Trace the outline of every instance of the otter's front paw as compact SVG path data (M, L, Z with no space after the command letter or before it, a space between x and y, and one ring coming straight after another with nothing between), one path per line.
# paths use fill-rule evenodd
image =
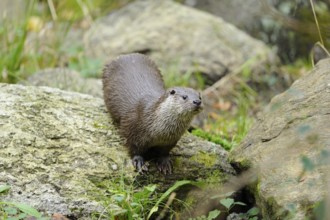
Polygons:
M142 172L147 172L148 170L148 163L145 163L143 157L138 155L137 155L132 158L132 162L135 169L139 172L144 173Z
M162 157L158 158L156 162L158 170L162 173L166 175L167 174L171 174L172 172L172 163L169 156L164 156L166 157Z

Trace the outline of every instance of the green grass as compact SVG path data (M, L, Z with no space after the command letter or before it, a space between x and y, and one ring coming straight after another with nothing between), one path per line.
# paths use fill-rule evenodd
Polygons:
M102 203L105 208L104 212L100 213L95 213L95 217L103 219L103 218L110 219L146 219L148 210L150 210L157 199L158 194L155 192L157 185L147 185L139 189L132 184L127 183L120 181L119 183L117 182L108 181L102 186L106 189L106 193L100 198L101 205Z
M284 71L289 73L294 79L296 79L300 77L304 74L311 69L312 69L312 63L307 59L300 58L302 59L297 59L294 63L288 64L284 66L283 67Z
M187 87L192 87L196 89L203 90L205 87L205 81L203 78L201 73L197 72L193 73L188 71L184 73L183 74L178 71L178 66L174 66L163 69L160 71L164 74L163 75L164 82L167 88L172 87L178 86Z
M38 27L36 20L39 24L48 22L47 20L42 18L35 12L37 7L34 1L28 1L29 3L26 7L23 18L19 20L14 20L9 18L5 18L1 21L2 23L0 30L0 43L1 41L0 55L2 58L0 61L0 82L14 83L43 68L48 67L55 67L59 58L59 54L56 52L60 44L59 40L60 38L47 39L47 44L53 46L49 47L40 44L43 43L37 43L38 39L31 43L28 38L29 35L38 35L33 31L40 31L32 29ZM60 34L65 36L61 30Z
M204 130L200 129L193 130L193 134L220 145L225 149L229 151L233 148L238 145L245 136L252 125L254 120L253 117L248 115L248 109L246 109L246 105L243 103L239 108L238 113L234 114L229 113L225 113L217 118L215 121L211 120L204 126Z
M27 20L20 21L18 22L14 21L10 21L5 18L1 21L0 32L0 40L1 44L0 48L0 57L1 55L0 64L0 82L7 82L12 83L17 81L20 77L20 71L24 58L24 47L26 40L27 36L27 32L26 28ZM30 4L27 10L27 14L30 14L31 8L34 7Z
M247 133L251 127L254 121L253 111L256 107L257 103L255 98L256 96L255 92L246 84L242 83L238 87L236 92L232 94L231 101L228 105L231 105L230 109L221 110L215 114L210 114L203 128L204 129L195 129L192 133L209 141L219 144L224 148L229 151L240 143Z
M161 216L168 212L174 216L175 211L171 207L173 201L181 202L175 198L175 191L185 185L196 185L194 182L186 180L178 181L176 182L164 192L159 192L158 185L154 184L145 185L141 186L136 179L136 177L126 177L123 169L118 177L113 177L97 184L101 191L97 197L96 195L96 200L100 202L105 208L103 212L99 213L94 213L93 219L98 219L135 220L153 219L158 216Z
M67 67L81 72L83 76L90 77L95 77L99 75L102 64L99 60L85 56L81 40L67 39L69 31L73 31L81 29L85 29L97 18L130 1L130 0L119 1L115 0L110 1L102 0L44 1L30 0L32 1L25 1L25 10L22 12L13 12L24 15L15 17L15 19L1 15L0 24L0 82L11 83L15 83L26 78L36 72L46 68L63 67ZM70 42L65 45L65 41Z

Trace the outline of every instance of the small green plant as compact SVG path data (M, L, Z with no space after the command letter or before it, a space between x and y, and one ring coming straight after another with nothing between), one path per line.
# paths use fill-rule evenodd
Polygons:
M220 204L221 204L226 208L226 212L229 213L232 208L236 205L246 206L246 204L241 202L235 202L234 199L230 198L225 198L220 200Z
M137 220L146 218L146 210L151 208L157 195L155 191L156 189L156 185L147 185L140 189L134 186L134 178L125 176L124 172L120 172L120 177L113 177L109 180L100 183L96 182L100 188L106 190L98 196L97 200L106 208L102 213L95 213L96 218L92 219L114 219L118 220L123 219L137 219Z
M146 215L142 212L152 205L152 201L156 198L154 196L156 185L149 185L144 187L141 191L136 192L132 191L129 191L125 193L117 191L113 196L112 194L111 199L112 203L110 210L111 216L115 217L115 216L119 219L144 219Z
M20 203L0 201L0 215L1 219L6 220L16 220L25 219L29 217L34 217L38 220L45 220L50 218L48 218L42 217L42 214L32 207L28 205ZM0 186L0 194L2 194L10 190L10 186L6 185L2 186Z
M240 213L239 216L243 219L254 220L258 220L259 210L258 208L254 207L250 209L249 209L247 213Z
M224 206L226 209L225 213L226 212L228 215L230 212L230 211L235 205L246 206L246 204L242 202L235 202L235 200L231 198L225 198L220 200L220 204ZM255 207L252 208L247 211L249 212L244 213L240 213L239 216L240 218L250 220L256 220L258 219L259 209Z
M241 202L235 202L235 200L231 198L224 198L219 201L221 205L225 207L225 211L224 212L228 215L230 214L230 210L236 205L246 206L246 204ZM245 213L241 213L237 215L240 219L249 220L258 220L259 209L255 207L254 207L250 209ZM189 220L211 220L217 218L222 212L219 210L213 210L208 213L208 216L203 215L195 218L189 218Z
M107 197L101 199L105 205L106 208L103 213L98 214L98 219L106 218L107 219L114 219L119 220L123 219L134 220L140 220L149 219L155 215L156 215L160 208L164 207L164 202L175 190L184 185L193 183L190 181L178 181L164 193L157 193L157 185L153 184L145 186L141 189L137 189L133 184L127 184L122 176L118 184L116 181L105 187L109 190L109 194L105 196Z

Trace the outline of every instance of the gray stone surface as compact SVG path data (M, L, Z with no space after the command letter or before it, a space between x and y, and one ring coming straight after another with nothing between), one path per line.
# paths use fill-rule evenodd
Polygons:
M26 81L19 82L24 85L41 86L45 86L62 89L63 90L78 92L92 95L96 97L103 98L102 83L100 79L90 78L83 78L79 72L66 68L52 68L48 69L45 69L38 72L29 77Z
M327 187L327 179L326 175L329 171L330 133L330 59L324 59L319 62L313 70L293 84L286 92L274 97L241 144L232 153L232 158L245 164L252 163L259 172L258 177L258 182L255 186L254 193L265 219L303 219L311 215L313 207L324 198L329 191Z
M148 1L136 1L122 8L95 22L91 28L85 33L84 40L86 51L91 56L96 57L104 61L123 53L140 52L148 54L164 69L176 69L181 72L199 72L204 74L210 83L215 82L221 77L235 69L250 59L267 60L268 55L273 53L262 42L252 38L232 25L223 21L222 19L201 11L170 1Z
M260 20L262 15L265 15L266 12L262 10L262 5L260 4L260 0L251 0L247 1L237 0L184 0L185 4L192 6L220 17L232 24L242 29L251 29L257 25Z
M136 175L120 139L111 123L102 99L78 93L64 91L52 88L4 84L0 84L0 185L8 184L12 187L7 195L1 195L0 200L22 202L31 205L39 210L49 214L54 213L59 213L81 219L90 219L90 215L93 211L100 212L105 209L95 200L95 196L103 192L98 183L105 180L113 180L110 178L123 172L128 179ZM214 172L222 171L224 175L236 173L227 161L227 153L219 146L190 135L186 135L173 150L174 174L165 177L155 171L154 164L151 164L151 170L146 183L160 183L161 191L173 184L176 180L206 178Z

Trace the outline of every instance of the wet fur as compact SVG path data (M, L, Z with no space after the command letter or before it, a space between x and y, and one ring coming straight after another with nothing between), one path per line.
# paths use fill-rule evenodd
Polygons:
M105 67L103 77L103 82L104 98L106 106L115 124L119 130L121 136L125 138L127 147L131 156L141 156L147 160L155 158L166 157L189 126L193 116L199 112L201 107L193 104L193 100L200 100L199 93L193 89L187 88L177 87L166 90L160 72L155 64L146 56L139 54L132 54L120 56ZM187 96L188 98L184 100L182 96Z

